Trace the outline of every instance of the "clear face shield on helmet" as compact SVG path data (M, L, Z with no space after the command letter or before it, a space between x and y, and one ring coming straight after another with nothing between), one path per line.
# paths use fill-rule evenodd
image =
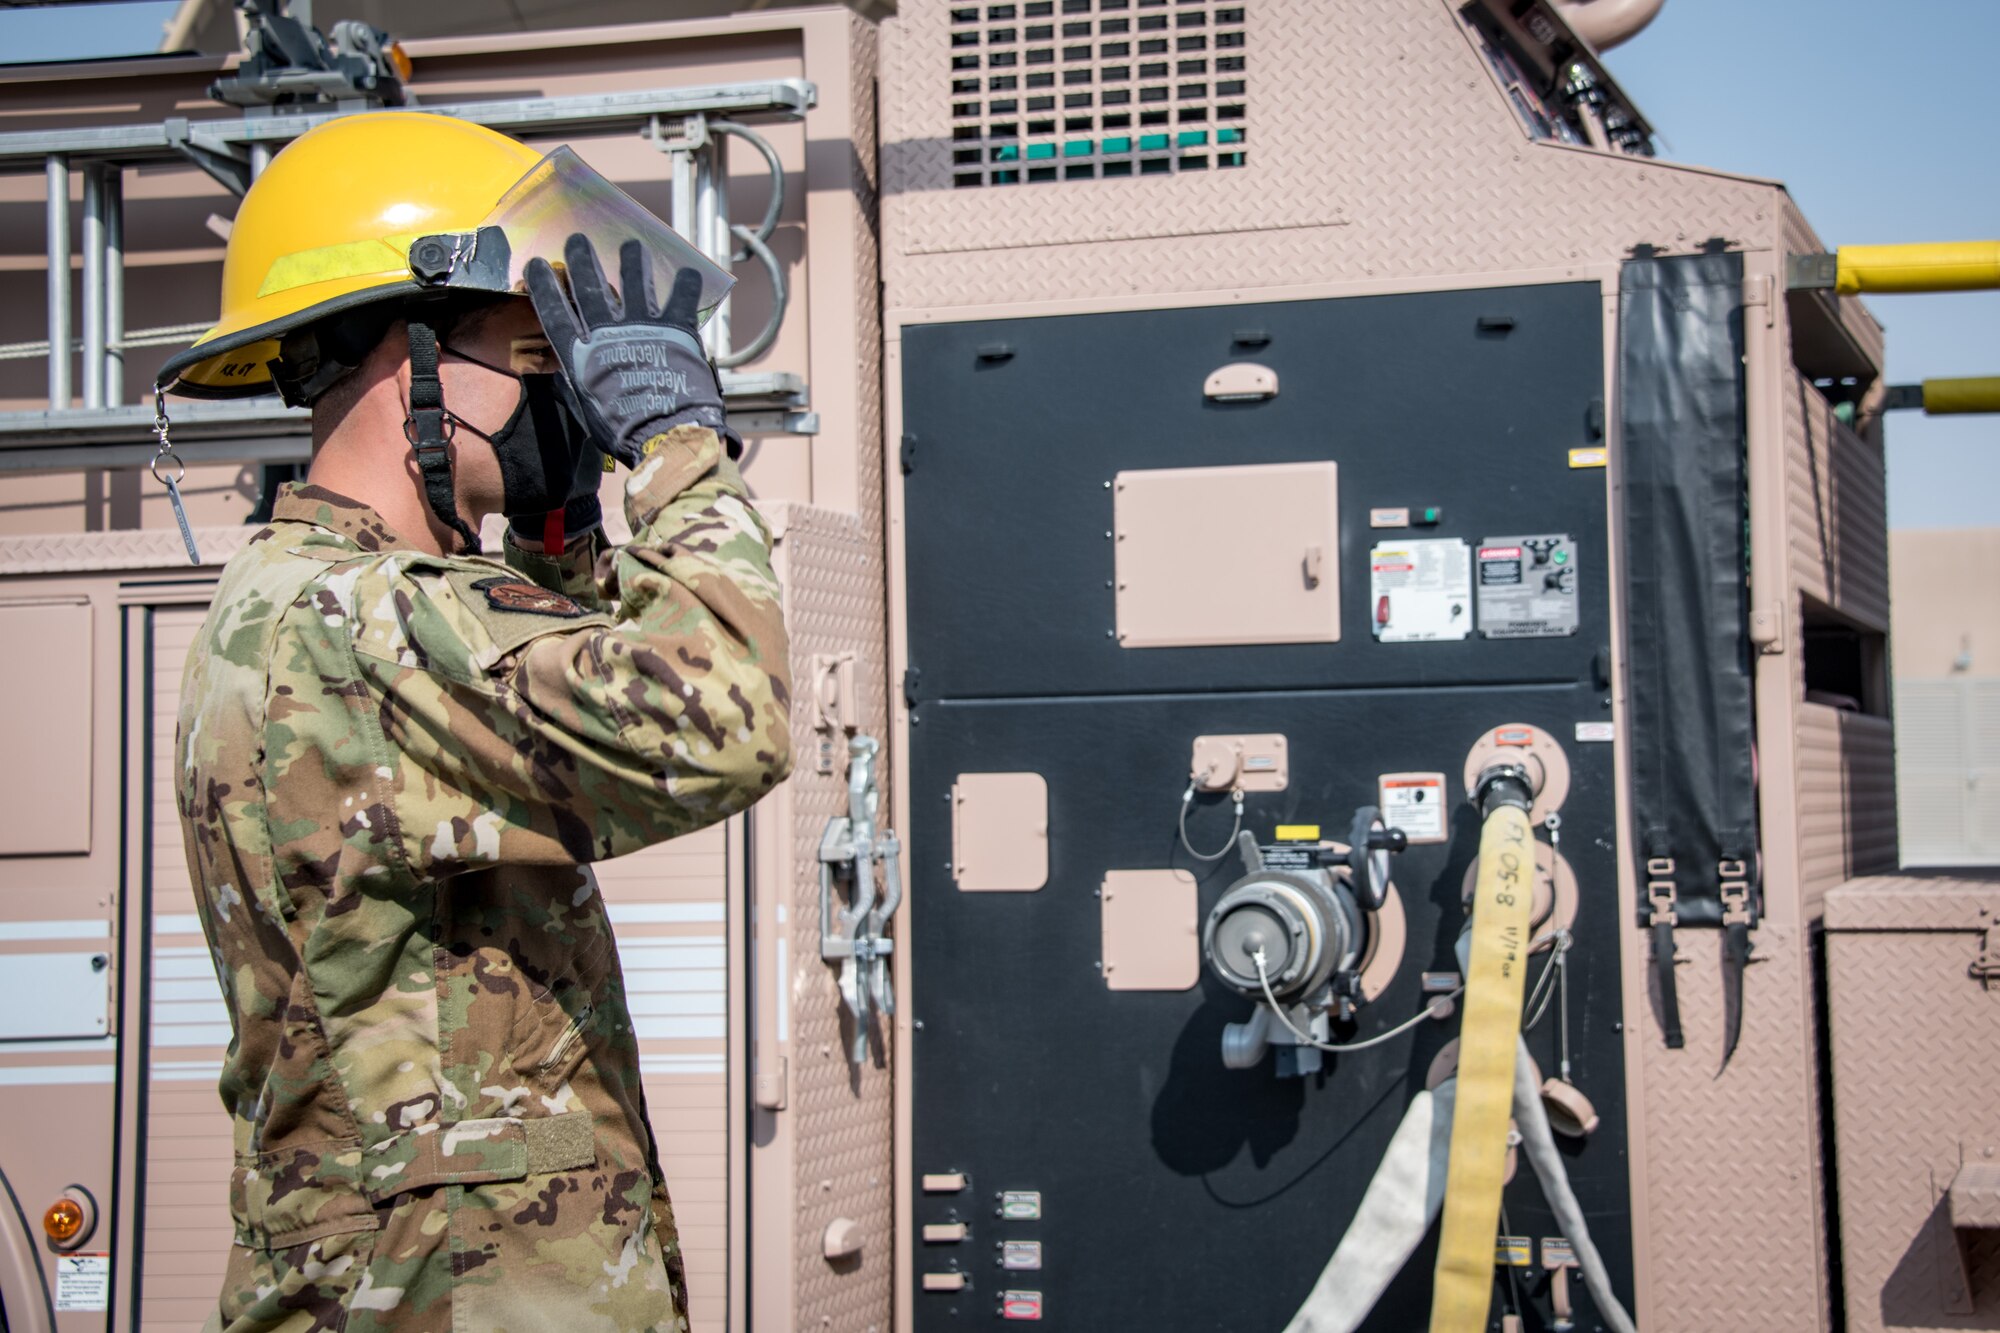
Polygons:
M700 308L704 319L729 292L735 279L628 194L594 170L566 146L550 152L514 185L475 231L418 236L408 246L410 275L423 286L451 291L476 291L524 295L524 269L532 258L544 258L561 274L565 246L572 235L584 235L599 256L616 256L627 240L639 240L651 262L654 293L670 292L680 271L692 270L701 276Z

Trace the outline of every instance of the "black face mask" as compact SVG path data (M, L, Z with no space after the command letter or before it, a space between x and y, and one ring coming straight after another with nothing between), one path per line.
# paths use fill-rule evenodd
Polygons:
M507 422L489 434L454 414L453 423L493 445L503 479L503 512L510 516L536 515L562 509L572 495L596 492L602 469L600 454L571 398L567 383L559 374L517 374L453 350L450 355L519 379L522 387L521 400Z

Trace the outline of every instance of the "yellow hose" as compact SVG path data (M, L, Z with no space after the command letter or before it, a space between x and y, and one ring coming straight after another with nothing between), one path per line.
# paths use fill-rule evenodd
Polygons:
M1509 804L1494 808L1483 820L1472 909L1471 939L1460 1041L1457 1106L1451 1137L1440 1245L1435 1272L1431 1333L1481 1333L1486 1328L1493 1284L1497 1233L1529 938L1534 866L1534 841L1527 813Z
M1888 245L1840 246L1837 252L1836 290L1842 294L1948 292L2000 287L2000 240Z
M2000 412L2000 376L1925 379L1922 383L1923 409L1927 415Z

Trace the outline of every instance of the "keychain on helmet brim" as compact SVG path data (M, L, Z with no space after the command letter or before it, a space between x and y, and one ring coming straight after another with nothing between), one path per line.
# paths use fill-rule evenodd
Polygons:
M149 465L154 478L166 488L179 531L191 564L198 566L203 563L185 511L178 484L185 476L185 464L175 453L169 437L170 424L166 411L163 388L156 384L154 432L159 445ZM161 466L163 461L170 463L173 469L169 475L162 475Z

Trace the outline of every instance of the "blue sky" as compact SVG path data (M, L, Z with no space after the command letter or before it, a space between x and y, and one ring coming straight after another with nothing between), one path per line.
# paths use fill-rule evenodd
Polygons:
M1609 69L1660 130L1664 157L1784 180L1826 245L2000 238L2000 178L1993 149L2000 129L2000 82L1992 73L1992 53L2000 43L2000 5L1987 0L1820 0L1812 5L1793 0L1668 0L1659 17L1640 35L1605 56ZM2000 417L1934 418L1899 412L1888 421L1889 509L1895 528L2000 525ZM1931 376L2000 373L2000 291L1948 295L1870 297L1867 303L1887 329L1888 379L1903 383Z
M15 8L0 12L0 49L6 49L12 62L26 62L85 59L156 51L166 23L178 7L176 0L137 0L125 3Z
M2000 4L1990 0L1822 0L1668 0L1658 19L1639 36L1606 56L1613 73L1653 120L1669 158L1785 180L1827 245L2000 237L2000 174L1992 164L2000 132L2000 81L1991 72L1992 53L2000 47ZM1901 412L1888 423L1890 522L1896 527L1985 526L2000 523L2000 418L1933 419ZM1903 383L1928 376L2000 373L2000 291L1943 296L1871 298L1870 305L1887 327L1890 381ZM175 0L0 11L0 47L30 61L153 50Z

